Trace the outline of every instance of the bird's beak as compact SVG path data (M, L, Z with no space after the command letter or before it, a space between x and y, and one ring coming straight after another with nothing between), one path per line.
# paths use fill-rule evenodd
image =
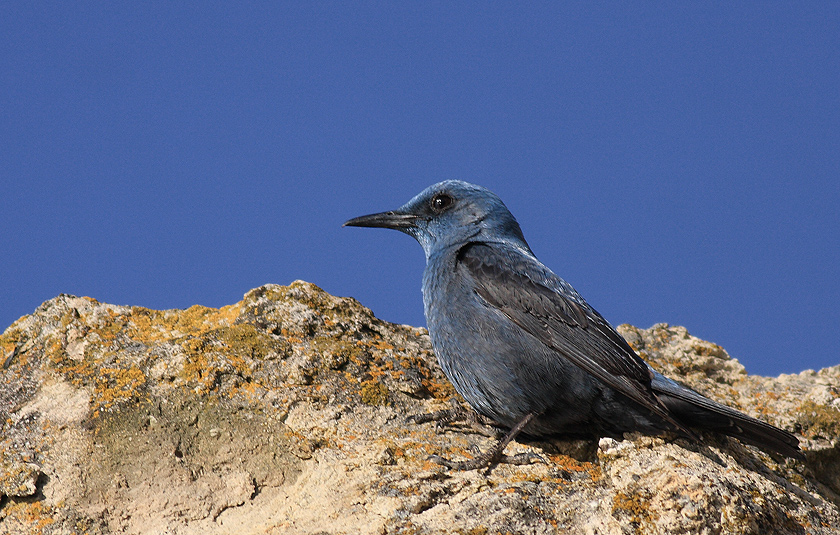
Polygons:
M390 211L357 217L346 221L342 226L373 227L386 228L400 230L410 229L416 227L417 215L398 211Z

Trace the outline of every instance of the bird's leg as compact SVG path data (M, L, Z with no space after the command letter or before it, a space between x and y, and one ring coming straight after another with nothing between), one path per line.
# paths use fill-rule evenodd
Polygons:
M504 449L522 430L535 416L533 413L528 413L501 439L491 448L487 451L468 461L452 461L436 455L430 456L430 460L452 469L463 470L472 470L482 468L501 461L511 464L529 464L534 460L534 456L527 454L510 457L503 455Z
M478 434L490 437L498 437L498 431L486 429L493 424L484 420L483 417L472 410L466 408L455 398L451 398L450 401L451 408L437 411L430 413L413 415L408 417L407 421L419 424L434 421L437 428L441 428L445 425L457 421L464 421Z

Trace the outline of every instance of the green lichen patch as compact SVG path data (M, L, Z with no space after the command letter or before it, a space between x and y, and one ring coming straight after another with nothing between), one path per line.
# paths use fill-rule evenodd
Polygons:
M386 323L376 319L370 311L353 299L331 296L313 284L297 281L288 286L267 285L251 291L245 296L237 322L252 324L259 330L282 338L291 344L291 356L278 371L288 384L322 387L340 400L361 399L374 404L385 403L385 398L399 392L418 398L431 396L446 400L454 394L451 384L430 363L434 358L427 338L422 331Z
M288 338L292 343L301 342L306 339L319 336L358 336L360 332L370 328L376 321L371 312L352 298L341 298L330 295L313 284L295 280L290 286L266 285L248 292L241 303L240 321L253 323L261 328Z
M339 339L323 336L318 336L311 339L306 350L317 361L317 367L329 370L339 370L349 362L351 361L357 364L364 362L367 358L367 353L364 347L356 341Z
M25 339L25 334L20 330L11 326L10 328L0 335L0 349L2 349L3 353L0 357L5 360L7 354L15 351L18 347L24 343Z
M360 398L362 402L368 405L384 405L388 404L388 396L389 392L387 387L383 384L375 380L369 380L362 383L360 391Z
M817 404L812 401L805 401L799 407L797 411L797 425L801 434L808 438L820 438L830 440L836 440L840 435L840 410L830 406Z
M258 330L251 324L237 324L227 327L221 327L205 333L192 340L198 340L203 348L220 351L246 359L263 360L269 358L284 358L290 350L290 344L282 339Z
M249 324L236 324L207 331L196 337L190 337L182 341L180 345L186 356L180 376L191 389L197 387L203 391L216 390L220 385L223 376L236 376L239 382L243 381L248 382L253 380L255 373L263 364L265 360L285 358L291 350L290 344L283 339L266 333Z

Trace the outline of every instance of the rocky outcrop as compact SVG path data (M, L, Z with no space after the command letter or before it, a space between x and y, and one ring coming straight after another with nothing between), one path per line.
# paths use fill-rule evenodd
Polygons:
M513 442L506 452L538 454L544 461L525 466L500 464L487 471L454 472L427 461L430 453L463 459L494 440L469 426L407 423L406 416L448 407L455 393L438 368L425 330L383 322L353 299L334 297L304 281L287 286L268 285L250 291L241 302L218 309L202 307L162 311L100 303L92 299L63 295L49 301L8 328L0 339L0 533L271 533L275 534L494 533L837 533L840 529L840 367L772 378L751 376L719 346L690 336L685 329L661 324L645 330L623 325L620 332L654 367L711 397L800 435L807 458L803 463L779 458L725 437L708 435L702 445L672 437L626 436L624 441L576 442Z

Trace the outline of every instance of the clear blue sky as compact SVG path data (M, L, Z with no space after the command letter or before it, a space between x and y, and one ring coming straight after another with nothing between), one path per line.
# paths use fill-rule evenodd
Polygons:
M684 325L694 334L722 345L752 373L775 374L840 364L840 2L673 3L567 2L526 3L390 2L194 2L5 2L0 14L0 330L59 293L87 295L106 302L161 308L228 305L259 284L308 280L337 295L356 297L382 319L423 326L420 284L424 256L416 242L398 232L340 227L349 217L397 207L429 184L452 177L478 183L498 193L517 217L537 257L576 287L609 321L646 327L658 321Z

